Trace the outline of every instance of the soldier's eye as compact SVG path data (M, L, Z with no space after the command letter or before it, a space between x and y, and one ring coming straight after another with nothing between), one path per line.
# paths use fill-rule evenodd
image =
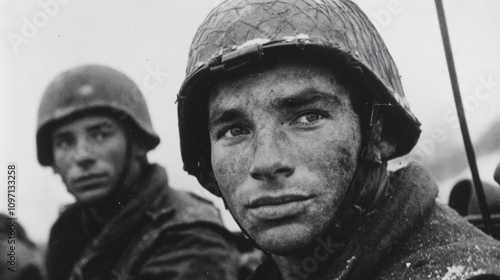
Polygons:
M235 137L242 135L249 134L249 132L247 128L236 126L238 127L233 127L228 129L225 132L223 136L224 137L228 138Z
M308 112L306 113L305 113L296 118L292 123L293 124L297 124L308 125L313 124L322 119L325 117L324 114L323 114L319 112Z
M94 129L90 131L89 132L89 136L94 140L98 141L102 141L108 134L103 131L100 129Z
M245 135L250 134L250 132L249 128L244 125L240 124L232 124L234 125L229 125L224 128L221 129L217 134L217 139L229 140L233 140L237 139L241 136Z
M72 137L58 137L54 139L53 144L54 147L59 149L63 149L68 147L72 145L76 142L76 139Z
M320 119L321 117L322 119L322 116L316 113L309 113L302 117L308 122L312 122Z

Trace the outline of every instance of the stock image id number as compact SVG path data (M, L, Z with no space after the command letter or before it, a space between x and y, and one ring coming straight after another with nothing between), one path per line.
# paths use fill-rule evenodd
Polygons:
M8 190L7 194L8 212L10 216L15 216L16 204L16 198L15 194L16 190L16 166L15 164L11 164L7 166L7 190Z

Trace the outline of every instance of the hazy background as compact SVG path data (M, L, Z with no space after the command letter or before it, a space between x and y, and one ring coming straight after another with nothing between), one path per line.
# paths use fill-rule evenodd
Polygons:
M151 161L166 166L172 187L189 190L211 199L211 195L200 187L195 178L187 175L182 169L179 148L175 99L185 74L185 69L190 42L197 28L211 9L221 1L205 0L134 1L128 0L98 1L57 0L31 1L0 0L0 170L4 177L0 199L0 212L6 212L6 176L7 163L18 163L17 217L26 228L30 237L40 243L46 242L50 227L57 217L61 206L73 200L50 168L43 168L37 163L35 145L36 116L41 95L50 81L62 71L81 64L94 63L109 65L127 74L143 89L155 127L162 141L158 148L149 154ZM393 168L405 164L408 159L419 161L431 169L441 188L440 201L446 202L450 187L460 178L470 177L462 146L462 140L455 112L434 3L430 0L355 0L374 22L385 40L399 68L406 94L414 112L421 119L423 132L419 144L411 155L392 163ZM500 0L446 0L445 6L460 83L468 118L472 139L477 143L482 179L492 182L493 171L500 157ZM232 230L238 229L225 212L225 221ZM218 206L223 207L218 199L214 199Z

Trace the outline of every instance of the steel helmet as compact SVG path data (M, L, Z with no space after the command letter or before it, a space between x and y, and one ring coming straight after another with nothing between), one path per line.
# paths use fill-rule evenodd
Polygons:
M67 70L56 77L49 85L43 95L38 112L37 133L36 137L37 143L37 154L40 164L46 166L52 164L53 158L51 139L51 134L55 125L69 118L91 111L111 111L122 121L133 127L148 150L152 149L159 144L160 139L153 129L148 110L143 96L137 85L124 74L109 67L98 65L84 65Z
M210 85L228 73L251 64L259 65L279 60L301 57L313 57L343 71L356 76L356 82L363 84L374 101L384 113L384 129L389 128L396 140L395 152L389 158L394 158L408 153L415 145L420 134L420 123L410 110L404 95L398 71L382 39L367 17L357 5L347 0L314 0L284 1L262 0L234 0L223 2L210 13L199 28L193 40L189 54L186 78L181 88L178 99L178 107L181 150L185 170L198 178L201 184L214 193L218 191L209 185L215 180L211 174L209 147L206 124L206 112L202 112L207 102Z

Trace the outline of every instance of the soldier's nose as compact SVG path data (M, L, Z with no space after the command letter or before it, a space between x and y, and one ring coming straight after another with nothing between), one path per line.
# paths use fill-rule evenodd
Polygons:
M74 152L74 159L75 161L80 167L87 168L95 162L94 150L93 145L84 140L79 140L76 144L76 148Z
M259 136L254 151L254 155L252 164L250 168L250 176L257 180L275 180L281 177L289 177L295 172L295 168L288 155L289 151L277 137L273 137L274 133L270 133L270 134Z

